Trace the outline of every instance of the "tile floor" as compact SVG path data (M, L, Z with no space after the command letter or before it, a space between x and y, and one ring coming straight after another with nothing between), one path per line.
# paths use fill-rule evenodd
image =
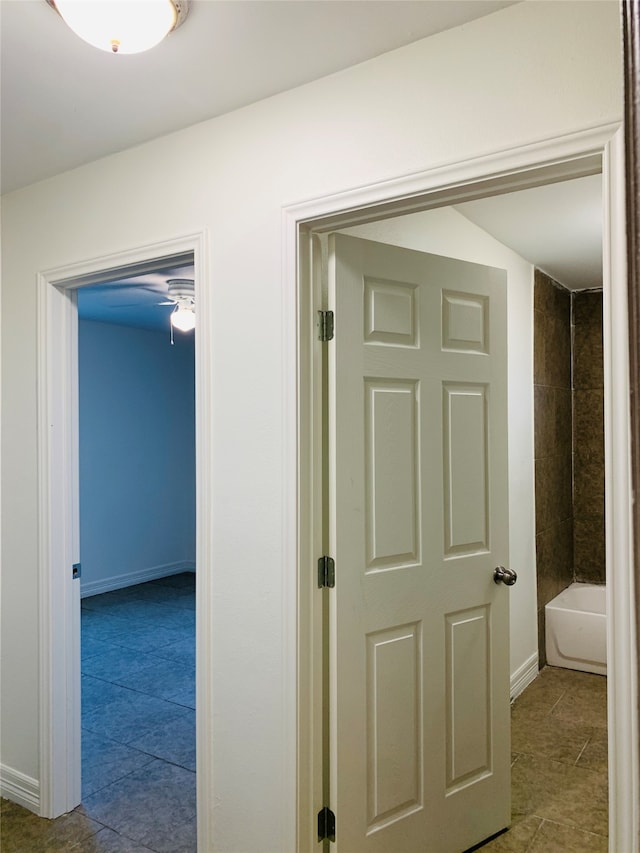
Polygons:
M81 853L195 853L195 803L193 762L193 729L186 735L193 713L193 689L182 682L179 669L193 673L193 639L164 633L181 630L169 615L171 608L192 612L193 594L178 586L171 592L166 581L146 585L121 596L120 605L103 624L92 616L88 618L85 648L84 680L89 679L85 725L93 726L85 743L90 743L83 769L86 791L81 808L54 821L46 821L3 799L0 817L0 848L3 853L47 853L60 850ZM512 801L513 823L510 830L479 848L482 853L607 853L607 775L606 678L547 666L512 706ZM137 657L144 665L126 671L127 665L108 655L121 641L125 614L134 610L131 600L167 607L168 620L163 624L151 616L155 608L145 608L148 617L136 621ZM137 730L132 723L136 716L136 700L121 690L166 703L164 722ZM108 691L117 688L113 698L117 713L105 714L105 731L97 731L100 717L91 703L91 689ZM84 601L83 618L90 613L112 610L105 596ZM158 627L165 644L152 650L147 644L154 631L146 631L147 624ZM170 689L171 673L179 676ZM177 670L170 665L176 660L182 665ZM178 746L180 729L186 737ZM440 853L427 846L424 853ZM112 687L95 686L95 680ZM138 688L152 690L147 695Z
M52 851L76 851L86 853L196 853L195 730L195 574L185 573L82 599L82 806L55 821L46 821L3 799L0 817L0 850L4 853L48 853Z
M606 702L607 681L606 677L548 666L512 705L512 828L478 849L485 853L608 853L607 717Z

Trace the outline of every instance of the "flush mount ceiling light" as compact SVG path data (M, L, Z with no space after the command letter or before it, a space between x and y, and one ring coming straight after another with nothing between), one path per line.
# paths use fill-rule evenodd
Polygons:
M49 5L58 12L70 29L86 42L102 50L113 53L129 54L142 52L155 46L172 31L182 24L188 14L189 0L45 0Z

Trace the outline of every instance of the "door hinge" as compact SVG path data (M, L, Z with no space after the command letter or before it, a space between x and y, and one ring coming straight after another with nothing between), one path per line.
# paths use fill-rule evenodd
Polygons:
M318 311L318 325L319 335L318 333L319 340L324 342L332 340L334 336L334 312L329 310L325 311Z
M77 563L72 565L72 579L76 579L81 577L81 563Z
M335 562L333 558L326 556L324 556L318 559L318 588L331 588L335 587Z
M318 814L318 842L327 839L332 842L335 842L335 814L328 807L324 807Z

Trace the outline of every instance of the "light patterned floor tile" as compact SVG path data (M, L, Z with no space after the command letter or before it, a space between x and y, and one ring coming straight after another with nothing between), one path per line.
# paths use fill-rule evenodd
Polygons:
M526 853L608 853L608 839L603 836L587 832L581 829L545 820L536 834L530 847L527 848Z

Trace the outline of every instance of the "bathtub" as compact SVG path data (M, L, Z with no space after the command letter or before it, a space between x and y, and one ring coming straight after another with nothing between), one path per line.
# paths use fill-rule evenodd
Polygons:
M606 586L582 583L573 583L545 606L547 664L551 665L605 675L607 671L606 662Z

